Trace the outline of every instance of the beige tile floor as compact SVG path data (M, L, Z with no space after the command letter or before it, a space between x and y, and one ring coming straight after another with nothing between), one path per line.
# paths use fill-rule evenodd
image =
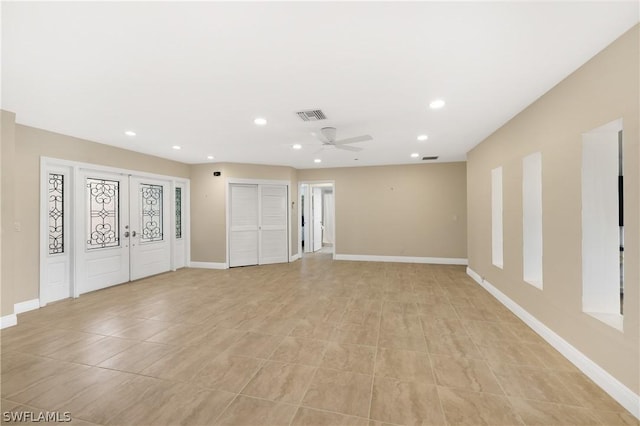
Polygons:
M186 269L87 294L75 300L66 300L19 316L19 325L1 332L2 375L1 380L2 411L70 411L74 424L137 425L433 425L555 425L592 425L638 424L635 419L467 276L461 266L336 262L321 253L291 264L241 268L222 271Z

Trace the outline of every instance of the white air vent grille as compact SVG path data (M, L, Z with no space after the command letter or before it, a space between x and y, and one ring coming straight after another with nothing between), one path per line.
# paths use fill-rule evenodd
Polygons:
M426 156L421 158L425 161L430 160L436 160L440 157L436 156Z
M326 119L325 115L322 111L318 109L319 110L312 110L300 111L296 113L303 121L317 121Z

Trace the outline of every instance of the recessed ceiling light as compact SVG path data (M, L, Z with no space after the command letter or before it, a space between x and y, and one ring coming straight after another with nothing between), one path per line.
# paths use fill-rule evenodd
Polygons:
M132 131L125 131L125 133L124 131L125 135L133 137L134 136L136 136L136 133Z
M176 145L175 145L171 147L175 150L180 150L181 148L180 146Z
M317 163L321 163L322 161L321 159L317 158L313 160L315 161L313 162Z
M259 117L254 120L254 123L259 126L263 126L267 124L267 120L265 118Z
M412 153L411 156L413 158L417 158L419 157L419 153Z
M418 141L424 141L428 140L428 135L424 134L420 135L417 138Z
M214 159L214 156L213 155L209 155L208 154L207 159L212 160Z
M429 105L429 107L432 109L438 109L442 108L445 104L444 100L440 99L439 99L432 101Z
M300 144L296 144L292 145L292 148L296 150L300 150L302 147L302 145Z

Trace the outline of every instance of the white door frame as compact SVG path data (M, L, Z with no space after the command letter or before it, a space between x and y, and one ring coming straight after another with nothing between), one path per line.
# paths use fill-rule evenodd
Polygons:
M226 251L225 268L230 268L230 213L231 215L230 207L230 188L232 184L268 185L287 185L287 198L288 202L287 209L287 235L288 257L289 262L293 261L292 257L291 230L291 182L287 180L248 179L240 178L227 178L225 188L225 207L226 229Z
M309 195L313 186L316 185L322 185L326 186L329 184L332 186L334 195L333 212L334 225L333 228L333 248L332 259L335 260L337 243L336 231L337 227L337 218L335 212L337 199L336 194L337 188L334 180L307 180L298 182L298 206L301 206L302 201L301 197L302 193L301 189L302 185L309 185ZM303 256L302 241L301 235L302 231L302 218L303 210L299 209L297 221L298 223L298 252L301 258ZM305 245L310 243L305 241ZM309 222L308 217L307 219L307 225Z
M183 185L184 208L182 212L183 230L183 237L185 241L185 258L188 262L190 258L190 179L164 175L81 162L42 156L40 160L40 260L39 264L40 270L39 297L43 295L43 289L47 282L48 238L48 173L57 169L65 168L69 169L69 189L65 197L65 203L69 203L68 213L70 226L66 227L65 232L69 234L70 272L70 295L75 298L79 297L79 286L77 280L77 269L79 252L76 248L76 241L82 233L83 220L75 220L84 214L84 210L76 198L76 187L80 171L94 171L100 173L112 173L167 181L172 192L177 184ZM169 222L171 251L173 252L175 245L175 209L171 208L168 216ZM175 271L175 258L171 256L170 270ZM47 302L40 299L40 306L45 306Z

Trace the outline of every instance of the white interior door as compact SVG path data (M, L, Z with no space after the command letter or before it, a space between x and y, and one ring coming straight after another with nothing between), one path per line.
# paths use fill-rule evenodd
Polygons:
M82 220L83 230L78 233L75 247L78 252L77 279L79 294L88 292L129 281L129 263L130 259L129 244L129 190L128 175L86 171L81 173L76 188L76 200L78 200L76 216Z
M323 218L324 216L323 224L324 228L323 237L323 243L334 244L334 202L334 194L330 192L325 192L323 200Z
M288 261L288 254L287 203L287 186L283 185L259 185L260 198L259 249L259 264L284 263Z
M304 252L309 253L313 251L312 233L311 229L313 225L313 221L311 211L312 211L311 207L312 199L309 189L309 185L303 184L301 188L302 196L304 197L303 200L302 218L304 222L303 229L302 229L304 245Z
M130 217L131 281L145 277L169 271L171 267L171 249L169 229L170 215L167 208L170 204L169 187L169 182L146 178L130 177Z
M312 197L313 233L312 237L313 247L313 252L320 250L322 246L322 188L318 187L314 187L312 191Z
M259 257L258 248L258 229L259 225L258 202L258 185L236 184L230 184L230 191L229 254L229 267L253 265L258 264Z

